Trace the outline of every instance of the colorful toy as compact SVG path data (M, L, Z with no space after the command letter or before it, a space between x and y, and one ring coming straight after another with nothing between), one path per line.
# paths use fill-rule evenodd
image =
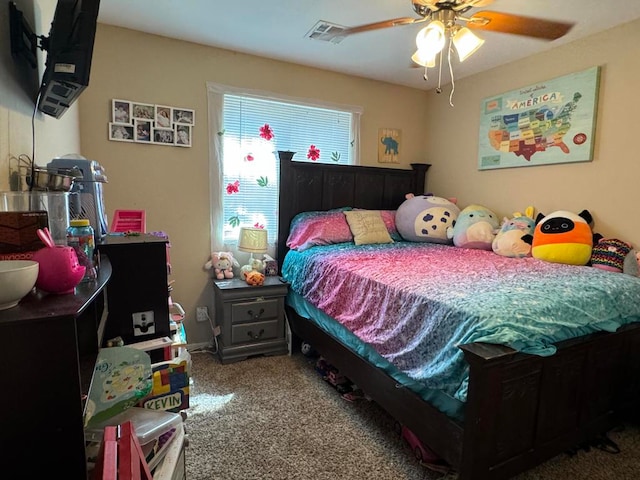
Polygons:
M208 270L213 268L216 279L229 279L234 278L233 267L240 267L239 263L234 258L232 252L213 252L211 255L211 259L203 267Z
M531 255L531 246L536 222L534 216L534 207L530 206L525 211L524 215L519 212L514 213L511 219L504 218L500 230L495 237L492 243L492 249L496 254L507 257L519 258L526 257Z
M190 381L189 382L191 360L189 353L183 353L182 355L171 360L154 364L151 366L152 370L152 389L149 396L145 397L138 405L148 409L157 410L162 410L176 413L189 407Z
M623 272L625 259L632 250L632 246L621 240L613 238L614 239L602 239L593 246L591 257L591 265L596 268L619 273Z
M263 285L265 277L264 274L254 270L246 274L245 279L247 284L251 286L259 286Z
M47 227L43 229L38 229L37 234L46 246L33 254L32 260L39 263L38 274L35 286L43 291L55 294L69 294L74 293L76 287L84 277L86 267L79 263L76 252L73 247L68 246L56 245Z
M415 196L410 193L405 196L406 200L398 207L395 217L396 229L405 241L426 242L447 244L451 243L451 239L447 236L447 230L455 225L460 211L455 203L456 199L447 199L429 194Z
M591 257L593 245L593 233L591 228L592 216L588 210L583 210L579 215L568 211L560 210L545 216L541 213L537 216L532 245L532 257L554 263L560 263L572 265L587 265Z
M241 275L246 281L246 277L251 271L255 271L263 273L264 269L263 261L257 258L252 257L249 262L250 263L241 267Z
M475 249L492 250L492 243L500 227L498 219L495 213L486 207L477 204L473 204L464 208L458 216L456 224L447 232L449 237L453 239L453 243L456 247Z

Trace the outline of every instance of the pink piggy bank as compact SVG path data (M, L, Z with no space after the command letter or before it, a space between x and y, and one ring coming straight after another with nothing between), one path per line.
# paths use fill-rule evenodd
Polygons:
M86 267L79 264L77 256L72 247L55 245L56 246L46 247L39 250L34 254L32 260L39 262L39 270L38 277L36 281L36 287L47 292L57 294L64 294L73 293L75 287L82 279L85 273Z

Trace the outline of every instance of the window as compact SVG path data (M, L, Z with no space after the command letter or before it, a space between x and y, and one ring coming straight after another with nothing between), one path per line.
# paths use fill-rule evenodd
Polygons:
M354 164L356 159L360 109L352 107L325 105L289 98L243 91L227 87L209 85L211 123L219 122L218 127L212 129L211 135L214 146L212 150L212 197L219 191L220 200L212 198L213 211L212 218L214 245L234 245L237 240L240 226L253 226L268 229L270 245L275 242L277 233L278 187L279 170L278 150L295 151L294 160L301 161L346 164Z

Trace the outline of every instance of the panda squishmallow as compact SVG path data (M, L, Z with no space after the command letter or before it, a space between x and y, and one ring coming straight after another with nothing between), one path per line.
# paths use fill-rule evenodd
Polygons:
M447 235L447 230L455 225L460 210L452 200L432 195L418 195L408 194L404 202L397 208L395 219L397 230L404 240L418 242L426 242L448 244L453 242Z
M579 214L567 211L559 210L545 216L539 213L533 236L532 249L532 257L550 262L581 266L587 265L591 258L593 246L593 233L591 228L592 216L588 210L584 210Z

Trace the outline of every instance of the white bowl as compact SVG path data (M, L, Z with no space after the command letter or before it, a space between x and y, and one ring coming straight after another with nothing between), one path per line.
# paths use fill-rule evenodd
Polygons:
M29 260L0 260L0 310L11 308L17 305L23 297L27 295L34 287L38 276L39 268L38 262Z

